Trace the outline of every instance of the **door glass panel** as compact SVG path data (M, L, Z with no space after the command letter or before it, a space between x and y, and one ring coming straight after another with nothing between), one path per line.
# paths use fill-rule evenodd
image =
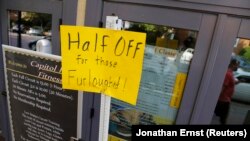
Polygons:
M36 50L36 44L38 40L43 39L47 39L51 41L51 37L52 33L51 32L52 22L52 18L51 14L37 13L30 12L18 11L10 10L9 12L8 10L9 18L9 25L8 29L9 33L8 37L9 45L34 50Z
M231 59L236 59L239 63L238 69L234 71L233 72L234 77L236 84L230 87L234 87L232 98L229 109L225 109L224 111L229 110L229 112L228 113L224 113L225 117L225 118L219 116L220 110L215 110L215 114L214 116L211 124L249 124L249 119L246 118L250 116L250 92L249 94L250 86L250 41L249 39L237 38L234 46ZM225 87L226 89L230 89L231 88L229 87ZM219 100L222 99L220 96ZM215 108L218 109L220 108Z
M189 69L190 64L192 60L195 45L198 32L189 30L165 26L149 24L131 22L125 21L125 30L141 32L147 33L146 45L144 59L142 75L140 84L140 88L136 106L131 105L115 99L111 99L110 121L109 126L109 141L122 140L131 140L131 125L147 125L174 124L181 101Z

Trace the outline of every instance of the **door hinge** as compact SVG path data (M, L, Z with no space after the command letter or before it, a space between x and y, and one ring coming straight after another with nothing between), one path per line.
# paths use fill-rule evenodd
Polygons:
M94 112L95 112L94 108L91 108L90 113L90 118L92 119L94 116Z
M60 30L60 25L62 25L62 18L60 18L59 21L59 32Z
M59 21L59 25L62 25L62 18L60 18Z
M2 91L1 93L3 96L7 96L7 95L6 91Z
M99 27L103 27L103 22L101 20L99 23Z

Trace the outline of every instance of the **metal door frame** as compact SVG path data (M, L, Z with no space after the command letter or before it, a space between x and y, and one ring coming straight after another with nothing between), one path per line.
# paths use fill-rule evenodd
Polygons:
M189 122L192 111L200 83L199 83L202 77L212 38L214 32L215 25L217 18L215 15L209 14L205 14L201 13L182 10L158 7L139 5L122 4L116 3L104 2L103 14L102 21L105 21L105 17L114 13L120 18L124 20L141 22L150 23L161 25L165 25L173 27L186 29L198 31L198 35L196 44L194 57L191 64L186 85L185 88L182 101L181 106L178 113L176 124L188 124ZM165 16L162 18L158 15Z
M199 39L197 39L196 48L199 46L204 49L196 50L194 58L204 55L201 60L197 59L194 59L191 65L191 69L189 73L188 81L185 89L185 93L183 97L183 102L180 107L177 119L177 124L210 124L215 106L218 98L222 82L224 78L222 75L226 70L236 37L250 38L250 32L246 29L250 29L250 23L249 19L236 18L237 16L242 17L250 17L250 1L246 0L241 0L237 1L231 0L224 0L211 2L210 0L203 0L198 2L194 0L181 0L177 1L169 0L164 1L160 0L150 1L152 0L129 0L125 1L121 0L93 0L87 1L86 12L86 18L85 25L92 26L101 27L104 19L103 15L104 3L112 3L128 5L147 6L170 9L177 9L203 13L202 26L200 26ZM91 128L94 133L98 132L99 117L100 103L101 99L100 96L95 96L94 102L94 106L97 111L93 121L95 126ZM133 13L128 9L118 7L115 12L111 12L107 14L115 13L122 19L130 19L126 16L131 16L138 13ZM213 24L214 30L210 31L206 27ZM209 34L208 36L205 31L201 32L204 28ZM181 118L189 116L189 119ZM98 137L92 139L97 141ZM189 106L188 110L184 109ZM196 88L193 90L189 88ZM216 22L213 22L215 18ZM210 36L210 32L211 32L212 36Z
M213 14L208 14L200 12L194 12L187 10L177 9L165 6L145 5L135 4L124 2L119 2L107 1L95 0L97 1L87 2L86 25L91 26L102 26L105 20L105 16L114 14L118 16L122 19L130 21L152 23L154 24L170 26L178 28L183 28L198 31L198 35L196 44L194 57L191 64L189 73L182 100L181 106L180 106L176 121L176 124L189 124L192 114L199 88L202 77L205 70L205 66L210 48L216 24L217 16ZM98 129L100 120L99 117L95 117L93 122L95 126L91 128L93 133L98 133ZM95 98L95 108L100 109L100 96L96 95ZM97 12L93 12L93 10L87 8L91 6L97 5L97 7L100 7L104 10ZM99 138L97 137L92 140L96 140ZM162 16L163 18L158 18Z
M250 25L250 16L248 19L246 18L235 17L223 14L220 14L218 20L216 28L216 32L213 38L212 44L204 74L199 91L199 93L195 105L190 123L191 124L210 124L213 116L214 111L220 92L223 82L225 73L226 73L233 49L233 46L235 43L236 38L243 38L250 39L250 31L249 33Z

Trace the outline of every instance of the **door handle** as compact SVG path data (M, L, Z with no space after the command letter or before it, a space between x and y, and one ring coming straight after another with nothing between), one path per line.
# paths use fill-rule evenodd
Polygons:
M7 95L6 91L2 91L1 93L3 96L7 96Z

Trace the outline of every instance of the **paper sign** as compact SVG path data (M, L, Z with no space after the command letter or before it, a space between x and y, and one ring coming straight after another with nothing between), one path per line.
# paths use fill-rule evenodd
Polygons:
M171 98L170 105L170 106L175 108L179 108L181 99L183 94L184 89L186 81L187 75L186 73L179 73L176 75L176 79L173 91L173 94Z
M146 36L146 33L141 33L125 31L121 31L99 28L76 26L61 26L62 66L62 84L64 89L72 89L92 92L103 93L110 96L129 103L135 105L138 93L141 76L144 52Z

